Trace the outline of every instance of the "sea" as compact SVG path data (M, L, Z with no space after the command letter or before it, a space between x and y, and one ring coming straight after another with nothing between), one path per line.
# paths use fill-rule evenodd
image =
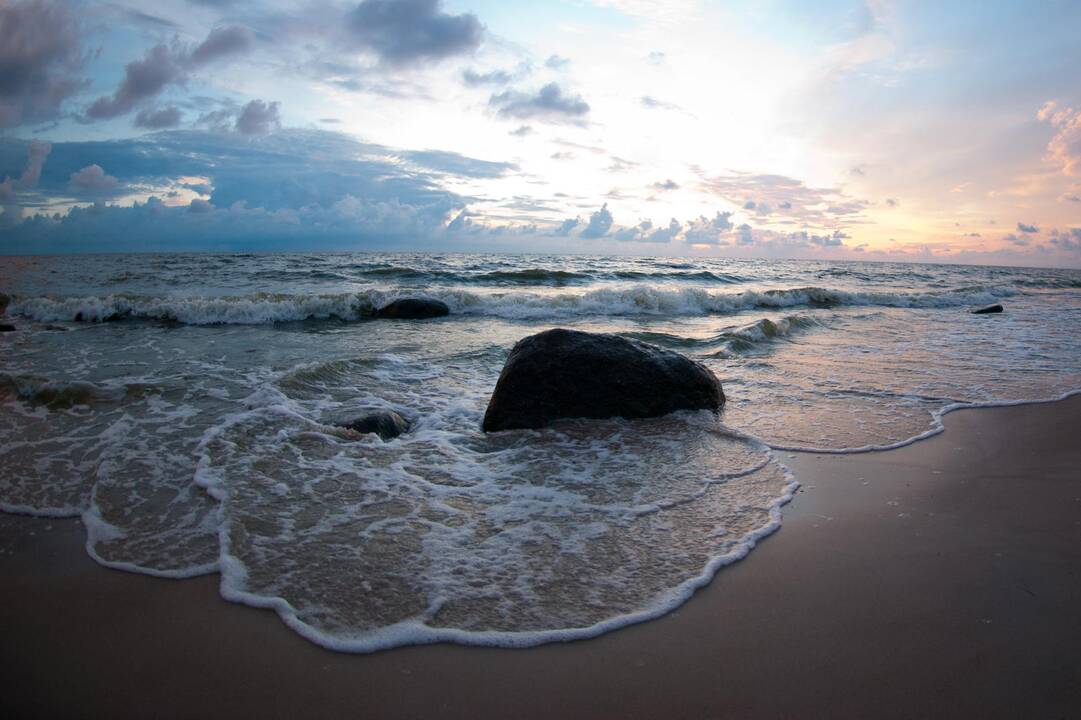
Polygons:
M430 641L518 647L588 637L670 612L782 523L782 509L800 482L783 463L788 452L858 453L898 447L941 432L943 415L958 408L1050 401L1081 391L1081 270L846 262L533 255L341 253L98 255L0 258L0 305L15 331L0 333L0 509L11 513L83 519L88 554L106 567L174 579L218 572L224 599L275 611L295 632L327 648L358 653ZM545 429L483 433L480 419L514 342L553 326L616 334L680 352L711 368L728 398L720 415L700 410L651 419L565 420ZM439 298L452 314L431 320L372 319L372 310L400 297ZM340 427L353 418L391 408L411 422L410 432L387 441ZM972 309L1001 302L1003 313L977 316Z

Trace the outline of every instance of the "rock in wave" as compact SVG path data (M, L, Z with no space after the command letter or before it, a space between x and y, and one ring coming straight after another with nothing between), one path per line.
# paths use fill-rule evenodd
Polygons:
M676 352L609 334L598 334L562 329L553 329L523 339L514 346L497 382L483 421L484 431L542 427L559 418L653 417L684 409L719 409L725 399L720 383L708 368Z
M392 411L381 411L364 416L341 426L362 433L374 433L379 435L382 440L387 441L404 433L409 430L409 424L399 413Z
M972 314L988 314L999 313L1003 312L1003 307L1000 303L987 306L972 311Z
M404 298L393 301L387 305L374 311L373 317L387 319L424 319L449 315L449 308L447 304L438 300L422 298Z

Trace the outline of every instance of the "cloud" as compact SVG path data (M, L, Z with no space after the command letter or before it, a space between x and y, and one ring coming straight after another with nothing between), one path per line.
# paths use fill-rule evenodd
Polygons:
M101 166L93 164L71 174L68 186L73 192L84 194L99 194L111 192L118 188L119 182L116 177L106 174Z
M133 110L138 103L156 96L169 85L182 82L184 78L183 56L174 48L161 44L148 50L142 59L130 62L125 67L125 77L111 97L103 96L90 105L86 112L88 117L94 119L108 119L125 114Z
M193 50L188 58L189 64L196 67L233 55L241 54L250 50L254 43L254 35L250 29L242 26L215 27L203 42Z
M665 181L653 183L651 187L659 191L670 191L679 189L680 186L671 179L666 179Z
M678 110L682 109L679 106L669 102L663 101L649 95L645 95L640 97L639 101L642 106L648 109Z
M1052 229L1049 234L1049 242L1053 245L1061 249L1073 252L1081 252L1081 228L1072 228L1065 230Z
M1037 118L1052 125L1057 131L1047 145L1048 156L1053 161L1061 165L1063 172L1068 175L1081 175L1081 113L1070 107L1060 107L1055 101L1049 101L1037 112Z
M504 85L508 83L512 80L512 75L504 70L494 70L484 73L480 73L472 69L466 69L462 74L462 78L465 84L472 87L487 85Z
M654 226L650 220L643 220L638 225L621 229L615 232L612 237L617 241L630 242L667 243L679 236L683 226L673 218L667 226Z
M551 122L564 122L581 123L591 108L579 95L566 95L557 83L552 82L542 87L535 95L508 90L491 96L488 104L496 109L501 117L520 119L533 119Z
M163 109L151 109L149 108L141 110L135 115L134 126L156 130L172 128L178 126L182 117L180 110L175 106L171 106Z
M363 144L341 133L312 130L285 130L265 135L247 136L187 131L165 131L124 140L56 143L37 192L67 198L80 184L103 188L114 177L119 187L137 185L159 199L123 206L108 204L77 208L58 219L46 214L28 218L0 232L0 251L32 252L109 250L346 247L357 245L388 247L428 243L438 246L449 216L464 208L466 199L441 187L437 177L422 170L403 168L389 147ZM171 206L168 197L172 189L198 188L200 202ZM108 174L86 167L85 158L95 158L98 168L109 168ZM0 140L0 157L11 144ZM72 173L81 179L74 186Z
M1002 240L1018 246L1028 246L1030 243L1030 239L1023 235L1019 236L1015 234L1011 233L1003 236Z
M403 158L423 167L440 173L472 178L497 178L519 169L515 163L487 161L469 157L449 151L425 150L423 151L409 151L398 154Z
M229 56L247 51L251 45L251 31L239 26L213 29L204 41L193 50L175 41L171 45L160 44L148 49L142 58L128 63L125 67L124 78L111 96L101 96L85 110L87 117L94 120L110 119L129 113L139 105L155 97L171 85L183 85L187 80L188 72Z
M45 162L52 149L52 145L35 139L29 143L26 150L27 160L23 170L18 177L6 176L4 180L0 185L0 205L9 206L14 205L16 198L16 191L34 189L39 183Z
M607 202L601 208L591 214L587 225L580 235L583 238L591 239L603 237L608 233L613 223L613 217L607 206Z
M828 226L841 221L850 222L859 221L869 202L852 198L837 188L821 188L809 187L801 181L787 176L770 174L736 173L712 177L700 175L699 188L703 191L717 196L733 204L742 206L748 196L755 197L755 206L764 204L770 208L778 207L786 210L785 216L816 226Z
M522 125L516 129L509 132L509 134L519 137L524 137L529 135L533 133L534 131L532 127L528 125Z
M702 216L695 220L689 221L684 236L686 243L694 245L719 245L724 244L728 233L734 228L731 220L732 212L717 212L713 219Z
M894 208L898 207L900 203L898 199L892 198L886 198L885 203L889 208Z
M264 135L281 127L281 121L279 112L280 102L266 102L259 100L252 100L242 108L236 119L235 130L242 135Z
M1023 233L1030 234L1039 233L1040 229L1036 225L1032 224L1025 224L1021 222L1017 222L1017 230Z
M17 1L0 3L0 128L14 127L27 123L51 120L59 114L61 104L86 84L77 75L86 61L80 49L79 31L70 3L44 0Z
M557 228L555 231L555 235L565 237L569 235L573 229L579 225L581 221L579 217L565 219Z
M471 53L481 44L485 29L474 14L450 15L442 11L440 0L364 0L349 13L346 19L346 30L349 44L355 48L373 53L386 65L399 66L438 61L457 55Z
M550 69L557 70L561 69L570 64L570 60L555 54L551 54L545 62L545 66Z

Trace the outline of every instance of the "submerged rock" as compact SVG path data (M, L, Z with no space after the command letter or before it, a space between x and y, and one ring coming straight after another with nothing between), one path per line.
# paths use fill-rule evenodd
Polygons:
M379 435L381 439L385 441L401 435L409 430L409 424L399 413L392 411L381 411L361 417L341 426L362 433L374 433Z
M609 334L598 334L562 329L553 329L523 339L514 346L497 382L483 421L484 431L542 427L559 418L655 417L679 410L718 409L726 401L720 383L708 368L676 352Z
M1003 306L1000 304L995 304L980 308L972 311L972 314L986 314L999 313L1003 312Z
M387 305L374 311L373 317L385 319L422 319L445 316L449 314L449 308L447 304L438 300L423 298L404 298L393 301Z
M0 323L0 332L11 332L16 331L16 327L13 325Z

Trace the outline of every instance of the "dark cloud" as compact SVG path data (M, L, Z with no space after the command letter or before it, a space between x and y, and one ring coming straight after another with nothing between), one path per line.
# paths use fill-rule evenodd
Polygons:
M591 214L587 225L580 235L583 238L591 239L598 238L605 236L611 228L613 223L613 217L607 206L606 202L602 208Z
M52 150L52 145L35 139L30 142L26 148L27 161L20 174L16 177L9 175L0 184L0 205L3 209L3 220L5 224L18 221L22 214L22 210L18 196L19 192L33 190L39 183L46 158Z
M1039 233L1040 231L1036 225L1032 224L1026 224L1018 221L1017 226L1017 230L1022 233L1031 234Z
M466 69L462 74L463 82L467 85L473 87L488 85L504 85L508 83L512 80L512 75L506 71L500 70L495 70L484 73L480 73L472 69Z
M385 64L397 66L436 61L471 52L479 46L485 29L474 14L451 15L443 12L440 0L365 0L349 13L346 20L348 42L355 48L373 53Z
M745 209L752 210L756 208L756 203L752 200L748 200L744 202L742 207Z
M0 185L2 196L6 201L13 200L15 191L33 189L38 185L46 159L52 150L52 145L35 139L30 142L26 149L27 160L25 165L18 177L6 176L4 181Z
M61 104L86 84L77 75L86 61L80 49L79 32L71 4L64 2L52 2L44 0L0 2L0 128L14 127L27 123L51 120L58 115Z
M671 179L664 180L666 181L654 183L651 187L656 190L661 191L671 191L679 189L680 186Z
M566 122L581 123L591 108L579 95L566 95L557 83L549 83L540 89L536 95L509 90L492 96L489 101L489 105L495 108L500 116L519 119L533 119L551 122Z
M266 135L247 136L187 131L158 132L121 141L57 143L41 176L40 193L69 196L72 173L86 173L86 158L92 158L121 184L161 189L154 194L167 196L171 190L188 187L202 193L206 205L170 207L158 199L127 208L107 205L77 210L59 220L35 215L0 233L0 252L156 249L331 247L335 243L363 242L377 248L431 240L434 247L450 216L465 207L464 199L440 186L438 176L402 168L400 163L385 158L400 154L386 147L361 143L340 133L311 130L286 130ZM0 139L0 163L10 156L16 144ZM204 182L177 182L182 178L206 178Z
M266 102L256 99L244 105L237 116L234 127L237 132L243 135L262 135L280 129L281 121L279 112L280 102Z
M96 164L92 164L71 175L68 185L71 190L79 194L88 194L92 195L108 193L117 189L120 184L116 177L106 174L102 167Z
M528 125L522 125L516 129L509 132L509 134L519 137L524 137L533 133L534 131L532 127Z
M130 62L125 67L125 76L120 85L111 97L103 96L90 105L86 112L88 117L94 119L108 119L128 113L139 103L156 96L169 85L182 82L185 76L183 56L176 48L161 44L148 50L142 59Z
M559 70L571 63L569 59L560 56L556 54L551 54L545 62L545 66L550 69Z
M895 208L899 206L899 200L892 198L885 198L885 204L891 208Z
M187 61L193 66L197 67L233 55L241 54L250 50L254 42L254 36L251 30L242 26L218 27L212 30L204 41L192 51Z
M147 50L143 58L126 64L124 78L112 96L102 96L87 108L86 115L93 120L108 119L127 114L141 104L154 98L170 85L182 85L186 82L189 70L201 68L209 63L249 50L251 43L251 31L239 26L213 29L204 41L193 50L178 42L157 45Z
M1018 235L1011 233L1004 236L1002 239L1014 245L1022 247L1030 245L1030 239L1023 235Z
M161 109L151 109L149 108L141 110L135 115L134 126L155 130L174 128L178 126L182 117L181 111L175 106L171 106Z
M132 8L123 7L118 5L112 5L111 9L115 12L121 13L127 20L133 22L134 24L141 25L156 29L176 30L180 27L173 21Z

